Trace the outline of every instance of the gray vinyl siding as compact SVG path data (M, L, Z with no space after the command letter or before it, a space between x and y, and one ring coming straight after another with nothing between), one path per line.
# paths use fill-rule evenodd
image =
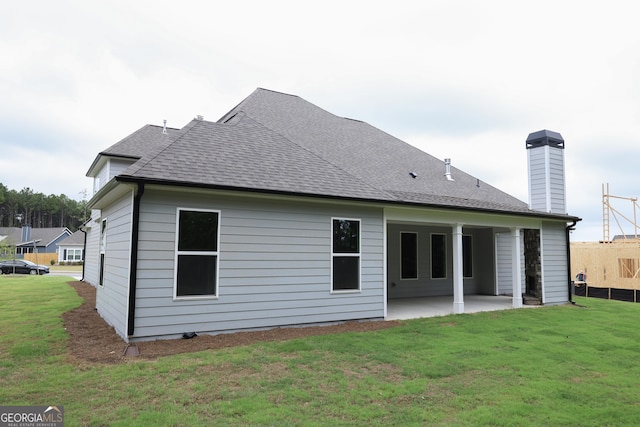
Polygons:
M547 196L547 171L546 166L545 151L549 147L538 147L527 151L529 156L529 168L530 190L530 205L532 209L548 212L548 210L546 194Z
M98 286L99 280L99 267L100 259L99 255L100 223L100 210L93 209L91 215L91 219L88 224L86 232L86 240L84 268L84 281L94 286Z
M512 283L511 242L511 236L509 232L495 234L496 246L496 271L497 293L499 295L513 294Z
M388 299L400 298L453 295L453 270L452 227L445 227L425 226L402 224L389 224L387 237L388 245L388 258L387 273ZM494 279L492 234L490 230L464 229L462 234L472 236L473 240L472 256L473 260L473 272L472 277L463 279L464 294L492 293ZM401 232L416 232L418 237L418 279L400 279L400 236ZM431 237L433 233L446 235L446 278L436 279L431 278Z
M544 300L544 304L557 304L567 302L569 298L568 291L568 276L567 263L566 232L564 223L543 222L541 231L542 255L542 264Z
M549 186L550 194L551 212L565 214L566 212L565 198L564 159L564 150L557 148L549 147L549 163L550 181Z
M319 203L188 194L147 189L142 199L140 221L136 315L134 335L136 339L159 336L172 337L186 332L211 333L257 328L384 317L383 260L383 222L381 209L365 209ZM220 211L220 224L218 298L214 299L173 301L174 278L176 216L177 207ZM361 293L331 293L331 219L335 218L361 219Z
M98 173L94 179L94 194L107 183L110 177L109 176L109 164L108 161Z
M495 234L496 250L495 248L496 258L496 271L497 295L513 295L513 277L512 254L512 238L510 230ZM525 293L526 287L525 274L524 241L521 234L520 262L521 266L521 292Z
M99 237L102 218L107 220L106 237L106 249L103 282L103 286L97 286L96 301L96 307L99 314L122 336L126 337L129 277L132 207L132 193L127 194L102 211L102 215L100 221L92 227L92 235L97 234L96 254L91 254L92 257L97 258L97 268L99 268Z
M543 146L528 150L529 166L530 192L530 205L532 209L561 214L566 214L565 191L564 164L564 154L562 149L547 146Z
M130 166L135 162L130 160L114 159L109 159L109 173L108 180L122 173Z
M523 230L521 230L520 241L520 255L521 287L521 293L526 293L526 261L524 251L525 248L524 245Z
M473 229L469 230L464 230L464 234L472 235L473 239L473 278L465 278L465 292L470 293L487 295L491 295L495 294L495 250L494 246L493 233L491 229Z
M96 175L94 179L94 193L98 191L101 188L110 180L114 177L122 173L130 166L135 162L131 160L118 159L110 158Z

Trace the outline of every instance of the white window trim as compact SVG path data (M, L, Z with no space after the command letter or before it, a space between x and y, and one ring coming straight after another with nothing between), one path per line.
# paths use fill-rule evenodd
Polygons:
M330 262L331 266L330 283L329 281L330 294L345 294L362 293L362 244L361 246L362 238L362 220L358 218L332 217L330 221L330 248L331 255ZM333 239L334 235L333 224L335 220L350 221L356 221L359 223L358 244L358 253L333 253ZM346 257L358 257L358 289L334 290L333 287L334 272L333 265L333 260L335 256Z
M100 226L99 231L99 255L98 264L99 268L98 277L98 282L99 287L104 288L105 282L105 275L107 239L108 225L109 227L108 217L101 217L99 222Z
M400 280L407 281L415 281L419 280L419 239L418 232L412 231L400 231L400 251L399 249L400 256ZM412 234L416 236L416 247L415 251L416 255L416 277L408 278L403 278L402 263L402 234Z
M430 277L431 280L445 280L448 278L447 259L448 261L447 252L447 234L434 232L435 233L430 233L429 244L429 255ZM433 245L432 236L437 235L444 236L444 256L445 254L444 263L444 273L445 273L443 277L433 277Z
M219 299L220 288L219 283L220 245L221 210L195 208L177 207L175 221L175 243L173 289L173 301L186 301L209 300L215 300ZM179 255L216 255L215 295L187 296L177 296L177 284L178 262ZM218 217L217 231L217 251L178 251L180 211L203 212L217 213Z
M82 249L76 248L69 248L65 249L63 249L63 254L65 250L66 250L66 258L62 260L65 261L81 261L82 259ZM69 258L71 253L73 253L73 258ZM76 255L80 255L78 259L75 259Z

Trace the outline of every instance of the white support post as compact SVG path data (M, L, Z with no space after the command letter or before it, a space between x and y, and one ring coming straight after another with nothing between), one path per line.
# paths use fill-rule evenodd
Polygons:
M454 298L453 309L455 314L464 313L464 301L463 278L463 268L462 231L462 224L454 224L452 232L453 266L453 284Z
M512 290L513 296L512 304L513 308L520 308L523 306L522 291L522 280L521 257L521 239L520 228L511 228L512 244L512 280L513 286Z

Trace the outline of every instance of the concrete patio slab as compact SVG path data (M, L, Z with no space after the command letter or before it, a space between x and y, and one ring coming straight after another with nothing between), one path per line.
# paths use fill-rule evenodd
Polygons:
M437 297L401 298L388 300L387 309L387 316L386 320L402 320L429 317L442 316L454 314L453 301L453 296L441 296ZM513 309L512 296L470 295L464 295L464 312L467 313Z

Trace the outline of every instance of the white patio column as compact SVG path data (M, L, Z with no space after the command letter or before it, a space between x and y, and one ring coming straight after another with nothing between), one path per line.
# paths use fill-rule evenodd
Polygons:
M462 231L462 224L457 224L453 226L452 237L453 261L453 286L454 296L453 309L455 314L464 313L464 301L463 278L463 268Z
M521 257L521 239L520 228L511 228L512 244L512 291L513 295L512 304L513 308L519 308L523 306L522 295L522 280Z

